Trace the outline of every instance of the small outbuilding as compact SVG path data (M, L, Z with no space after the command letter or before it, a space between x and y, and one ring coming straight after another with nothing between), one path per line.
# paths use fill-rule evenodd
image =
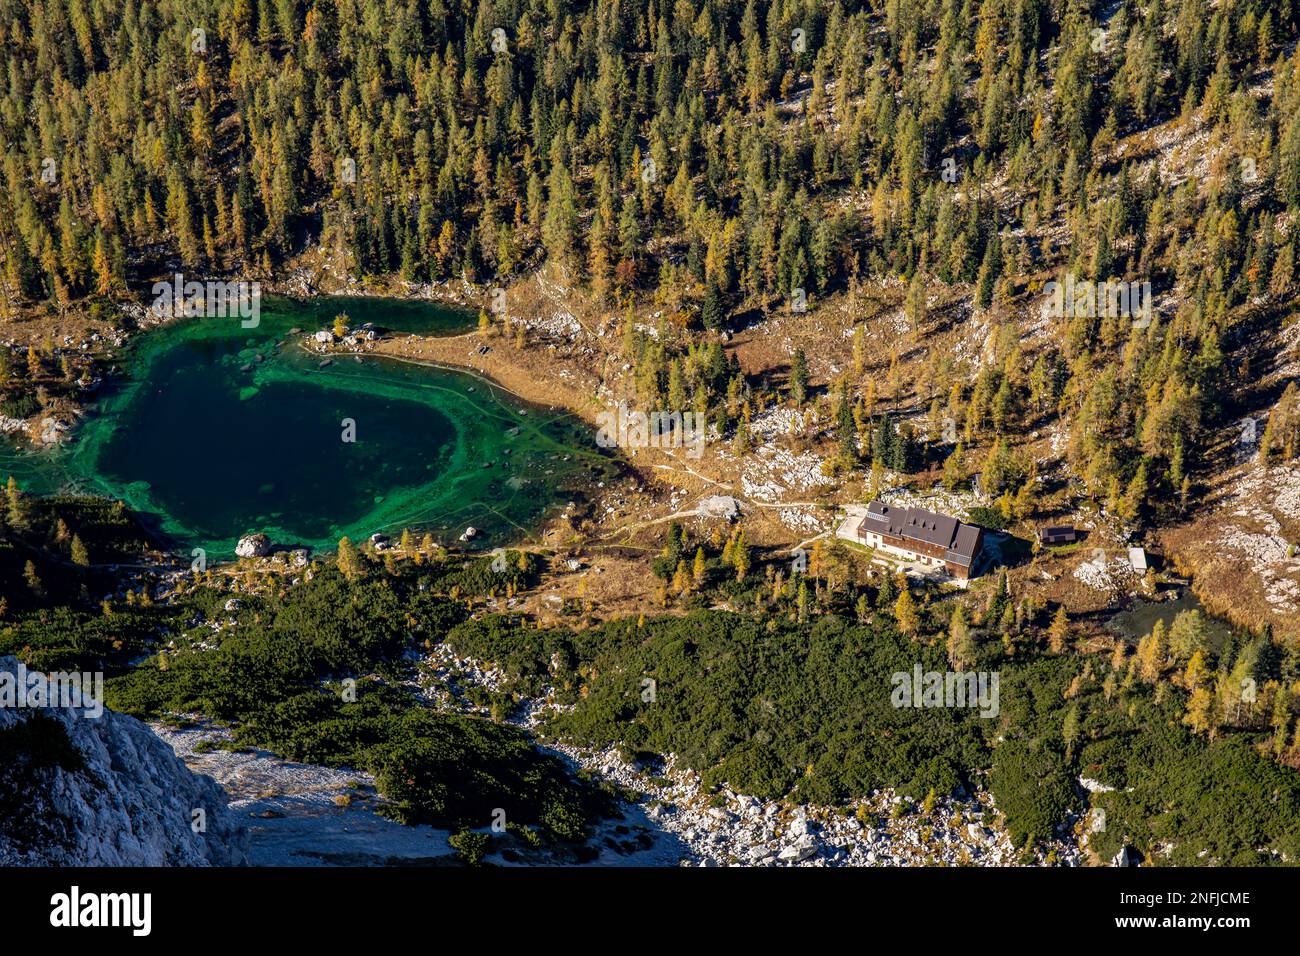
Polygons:
M1045 546L1054 546L1075 543L1078 539L1078 532L1073 526L1065 525L1061 526L1045 526L1039 529L1040 543Z

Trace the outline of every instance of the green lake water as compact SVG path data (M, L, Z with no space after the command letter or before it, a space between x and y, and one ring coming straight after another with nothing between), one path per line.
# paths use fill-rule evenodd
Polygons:
M430 531L446 545L471 524L481 532L472 547L491 547L524 540L549 510L582 498L617 467L598 453L590 431L573 417L528 405L474 375L369 356L334 355L329 366L297 345L303 335L331 325L337 312L347 312L353 329L366 321L391 331L451 335L474 327L476 314L426 303L368 299L267 300L263 300L258 328L242 329L238 318L183 319L135 337L124 360L126 375L101 393L71 441L55 451L26 451L0 444L0 475L14 474L24 489L40 494L73 491L121 499L145 518L168 546L184 552L198 545L214 557L230 557L240 535L264 531L276 545L330 549L345 534L356 540L405 527ZM343 441L346 418L355 423L355 442Z

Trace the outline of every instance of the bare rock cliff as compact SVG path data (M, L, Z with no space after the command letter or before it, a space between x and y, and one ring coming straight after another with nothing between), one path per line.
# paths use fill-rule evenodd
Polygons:
M247 862L247 834L229 810L225 793L211 778L192 773L167 745L139 720L104 708L97 717L93 709L74 707L34 707L0 704L0 866L238 866ZM18 663L14 657L0 657L0 681L8 673L11 686L18 673Z

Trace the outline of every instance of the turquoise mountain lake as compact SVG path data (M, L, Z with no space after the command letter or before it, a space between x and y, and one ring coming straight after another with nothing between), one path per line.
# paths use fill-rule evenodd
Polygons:
M238 318L182 319L136 337L128 348L125 379L106 389L68 444L51 452L22 452L10 446L0 448L0 475L14 474L25 489L39 493L74 491L120 499L140 513L168 546L181 551L202 546L212 557L230 557L240 535L261 531L277 545L329 549L345 534L357 541L375 532L395 533L406 527L429 531L445 545L471 525L481 530L473 546L488 547L521 541L554 507L582 499L599 482L614 477L617 465L599 454L590 431L573 417L529 405L470 374L371 356L336 354L325 368L299 341L346 311L353 329L366 322L397 333L455 334L474 327L476 314L421 302L328 298L308 300L264 299L258 327L244 330ZM345 441L345 419L354 423L355 441Z

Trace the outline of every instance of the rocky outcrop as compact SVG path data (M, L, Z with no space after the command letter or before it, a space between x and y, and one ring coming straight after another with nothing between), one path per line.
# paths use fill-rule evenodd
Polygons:
M97 707L0 707L0 866L100 866L243 865L247 860L247 835L227 808L226 794L212 779L191 773L173 751L139 720L105 709L96 717ZM0 673L17 674L18 666L14 657L0 657Z
M1129 846L1125 845L1118 852L1110 864L1114 867L1136 867L1142 865L1143 859L1140 853L1135 849Z

